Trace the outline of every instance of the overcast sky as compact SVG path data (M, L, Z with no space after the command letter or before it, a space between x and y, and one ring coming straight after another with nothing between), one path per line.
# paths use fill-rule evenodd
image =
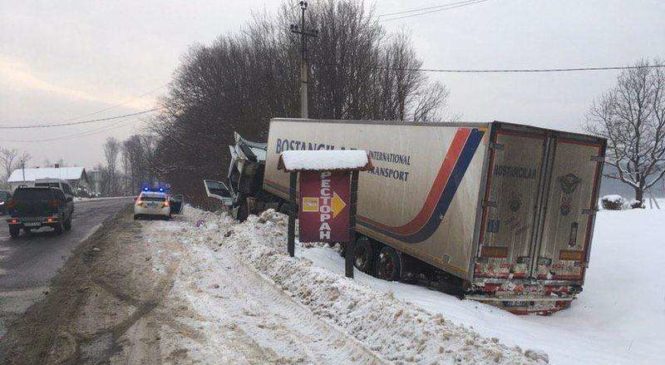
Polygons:
M281 2L277 0L97 1L28 1L0 0L0 125L20 125L100 118L153 108L155 98L162 94L182 56L193 43L209 44L220 34L237 31L256 12L274 12ZM406 30L412 37L425 68L465 69L589 67L629 65L642 58L665 57L665 0L490 0L475 5L382 23L389 31ZM578 131L592 100L614 84L618 71L535 74L430 74L450 88L450 110L470 121L503 120L567 130ZM102 143L109 136L124 138L143 129L145 123L139 118L94 124L39 130L0 130L0 146L25 150L33 156L32 165L43 165L46 159L90 167L103 160ZM452 3L458 0L379 0L373 3L378 14ZM316 6L316 0L310 0L310 6Z

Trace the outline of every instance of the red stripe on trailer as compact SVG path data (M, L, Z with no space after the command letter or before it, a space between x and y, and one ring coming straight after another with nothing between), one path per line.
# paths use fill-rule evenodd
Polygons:
M359 217L359 219L368 223L396 234L405 235L410 235L419 231L427 222L433 213L444 189L448 183L453 170L471 133L471 129L467 128L459 128L454 137L430 190L423 206L416 216L409 222L401 226L395 227L388 226L372 220L366 217Z

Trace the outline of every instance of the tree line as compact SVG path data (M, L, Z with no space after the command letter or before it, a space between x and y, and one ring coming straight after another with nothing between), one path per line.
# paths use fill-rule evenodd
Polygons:
M167 95L161 99L163 110L156 119L152 129L157 137L153 168L158 175L199 204L206 202L201 179L208 178L222 179L226 171L229 155L227 145L232 144L234 130L249 139L264 141L267 137L269 119L276 117L299 117L300 38L289 31L289 24L299 23L300 9L286 1L275 15L261 14L245 25L240 33L221 36L209 46L196 45L189 50L175 74ZM431 81L422 73L415 71L422 65L408 36L402 33L390 34L378 23L375 14L360 1L323 0L312 3L306 14L306 27L318 30L318 37L309 40L307 53L310 66L309 101L309 117L324 119L360 119L405 120L427 122L440 120L447 112L445 105L449 92L442 84Z
M135 134L123 141L120 141L113 137L108 137L103 146L105 160L104 164L98 164L93 171L92 183L98 186L94 187L101 196L137 195L143 186L156 184L158 180L152 168L156 143L156 136L149 134Z
M234 131L251 140L266 141L269 121L272 117L299 117L300 37L290 32L289 24L299 24L300 9L285 1L276 14L258 14L239 33L222 35L210 45L194 45L183 58L166 95L160 101L163 111L155 118L152 128L155 138L150 171L200 205L207 203L201 181L205 178L221 179L225 177L229 156L227 145L232 144ZM319 119L363 119L432 122L453 119L447 107L448 91L443 84L429 80L424 73L417 71L422 65L407 34L389 33L380 25L375 14L360 0L322 0L313 2L306 14L306 28L318 30L318 36L309 40L307 55L310 66L309 99L309 117ZM665 175L665 78L661 60L641 60L632 68L621 72L614 87L595 101L587 115L585 127L588 132L608 139L606 177L618 180L634 188L636 206L643 206L645 192L655 188Z

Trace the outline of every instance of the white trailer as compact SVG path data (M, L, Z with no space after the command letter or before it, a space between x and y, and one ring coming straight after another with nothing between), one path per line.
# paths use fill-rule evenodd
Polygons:
M356 266L360 269L388 280L435 279L442 283L443 289L506 308L516 313L550 313L568 306L582 287L588 263L606 143L602 138L500 122L482 123L441 123L423 124L395 122L292 119L279 118L271 120L262 190L288 200L289 176L276 168L279 155L282 151L298 149L361 149L369 151L375 169L360 174L357 219L358 242Z

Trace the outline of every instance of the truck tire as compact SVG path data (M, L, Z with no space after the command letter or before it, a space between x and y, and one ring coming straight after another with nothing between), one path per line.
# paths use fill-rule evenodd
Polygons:
M9 229L10 234L11 238L16 238L19 236L20 232L20 227L16 226L10 226Z
M375 252L375 248L372 242L367 236L361 236L356 240L354 266L359 270L366 273L370 274L373 272L376 255Z
M63 224L65 232L66 231L70 231L72 227L72 218L71 215Z
M376 264L376 276L382 279L390 281L395 281L399 279L400 273L400 260L396 250L388 246L384 246L379 253L378 258Z

